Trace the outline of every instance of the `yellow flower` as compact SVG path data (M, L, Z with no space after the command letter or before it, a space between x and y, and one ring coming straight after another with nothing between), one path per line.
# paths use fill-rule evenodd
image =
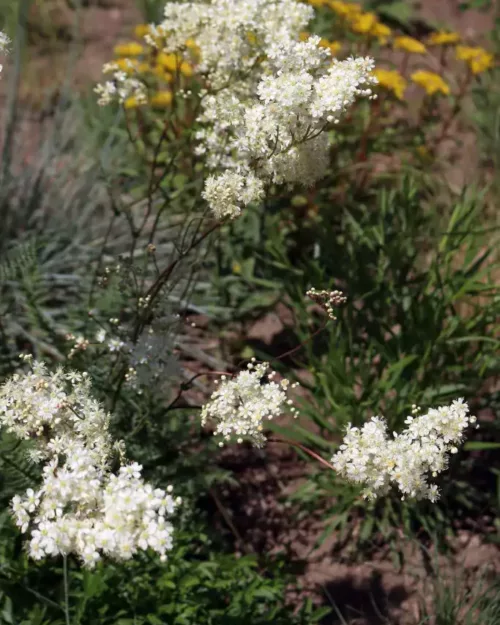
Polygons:
M344 17L348 17L352 16L357 13L361 13L361 6L356 3L344 2L340 0L330 0L329 5L332 10L340 16Z
M173 78L172 74L164 69L164 68L160 66L156 66L150 70L153 74L161 80L165 82L169 83L173 82Z
M432 155L428 148L424 145L421 145L416 147L416 152L419 157L423 160L432 160Z
M133 96L131 96L124 101L124 108L129 110L130 109L134 109L140 107L143 103L137 98Z
M200 48L194 39L189 39L185 41L185 45L188 50L189 50L190 54L193 59L199 60L201 55L201 51Z
M475 58L485 51L481 48L477 47L457 46L456 53L457 59L465 61L469 61Z
M398 99L402 100L407 86L407 82L403 76L396 70L376 69L372 73L378 81L378 84L382 87L393 93Z
M450 87L439 75L433 72L422 70L414 72L411 76L411 80L425 90L428 95L432 95L436 93L440 92L444 95L450 95Z
M342 46L343 45L339 42L331 42L327 39L321 38L319 44L320 47L326 48L330 49L331 52L334 57L337 53L338 53Z
M134 33L137 38L142 38L150 32L150 28L148 24L139 24L134 28Z
M160 91L151 96L150 100L150 104L155 108L167 108L171 105L173 98L172 91Z
M303 42L308 40L310 36L310 33L306 31L303 31L299 33L299 40Z
M116 68L128 74L134 73L140 67L136 59L121 58L116 61L113 64Z
M376 15L372 13L364 13L353 16L350 24L352 31L362 34L368 34L374 28L378 21Z
M176 54L172 53L166 54L168 53L161 52L157 57L157 64L167 70L173 72L177 70L179 63Z
M191 77L194 73L193 68L188 62L184 61L180 64L180 70L183 75L187 77Z
M408 52L413 53L422 54L427 52L425 45L416 39L406 36L395 37L394 44L394 48L398 49L402 49Z
M125 44L121 44L114 47L114 52L115 56L126 57L130 57L139 56L144 53L144 47L140 44L136 42L132 42Z
M233 261L232 266L232 272L237 275L240 274L241 274L242 269L241 264L236 261Z
M465 61L468 65L474 74L479 74L489 69L494 66L494 58L493 54L489 53L484 49L480 47L474 47L458 46L456 52L457 59Z
M247 35L247 39L251 45L255 45L257 43L257 39L256 35L252 32L247 32L246 37Z
M318 7L323 6L326 2L326 0L307 0L307 2L313 6Z
M337 41L332 41L334 42L330 42L329 46L328 46L331 52L332 56L336 56L341 49L342 47L342 43Z
M458 43L460 41L460 37L458 33L442 31L440 31L431 34L427 40L428 45L449 45Z
M392 33L390 28L384 24L377 22L370 31L370 35L377 38L380 44L385 45L390 37Z

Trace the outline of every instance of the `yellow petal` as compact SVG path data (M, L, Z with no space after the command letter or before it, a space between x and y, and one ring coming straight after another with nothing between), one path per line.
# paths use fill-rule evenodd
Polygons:
M160 91L153 95L150 99L150 104L155 108L167 108L171 105L173 98L172 91Z
M114 55L122 57L131 57L138 56L144 53L145 49L142 45L136 42L131 42L126 44L120 44L114 47Z

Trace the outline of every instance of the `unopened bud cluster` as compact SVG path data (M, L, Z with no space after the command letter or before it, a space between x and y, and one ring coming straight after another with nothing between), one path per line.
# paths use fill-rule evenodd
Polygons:
M306 295L323 309L332 320L336 319L334 312L334 307L338 307L346 303L347 299L341 291L337 290L331 291L325 290L317 291L314 287L306 292Z
M364 496L370 498L386 494L393 483L398 486L404 500L406 496L419 499L426 498L434 502L439 496L438 486L429 483L429 478L435 477L448 467L448 454L458 452L457 445L463 440L466 429L477 420L468 414L470 409L462 399L457 399L449 405L430 410L425 414L418 416L419 410L414 406L412 413L406 420L407 428L402 432L388 436L387 425L383 418L374 417L360 428L349 426L342 445L331 461L337 472L351 482L365 485Z
M215 435L221 435L227 441L236 438L238 443L248 440L257 447L262 447L266 440L263 433L265 420L270 420L281 415L288 408L291 413L297 416L291 400L287 398L287 388L294 388L297 384L290 385L289 381L285 379L278 382L274 381L275 371L269 371L269 363L265 362L256 364L253 358L252 362L247 365L247 370L239 373L233 378L222 376L217 388L206 405L202 409L201 415L202 425L209 421L215 423Z

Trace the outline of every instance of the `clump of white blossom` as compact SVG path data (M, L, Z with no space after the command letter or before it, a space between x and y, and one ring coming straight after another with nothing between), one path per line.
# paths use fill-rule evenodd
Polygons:
M1 31L0 32L0 53L2 53L6 52L10 43L10 39L9 38L6 34ZM0 62L0 73L2 72L3 66Z
M320 47L320 37L313 36L302 42L299 36L314 15L313 8L295 0L209 0L209 1L166 3L163 22L150 28L145 40L161 52L176 53L180 59L188 58L189 52L186 42L195 40L199 51L199 61L195 69L201 84L195 153L203 157L211 174L206 181L203 195L218 219L238 217L243 207L262 200L270 183L309 186L325 175L329 159L330 138L327 133L358 97L374 97L371 88L377 80L372 76L373 62L371 58L351 58L341 61L333 59L329 49ZM114 80L98 87L102 105L115 98L123 102L128 96L142 97L136 77L105 67L109 71L115 71Z
M29 455L34 462L44 463L41 484L38 489L29 488L24 495L13 497L12 504L15 521L23 533L29 532L29 555L37 560L47 556L75 554L80 557L85 566L92 567L103 555L118 560L130 559L140 550L152 549L164 560L172 545L173 526L168 520L181 500L172 498L170 485L166 490L155 488L143 481L140 464L125 461L123 442L114 442L109 432L109 416L91 394L91 383L87 374L61 369L50 373L44 364L34 361L29 372L14 374L0 389L0 424L20 439L31 440L35 444ZM113 460L119 460L121 464L116 475L111 469Z
M297 386L284 379L279 382L273 381L276 373L269 370L269 363L265 362L256 364L253 358L246 369L233 378L222 376L218 387L212 395L209 402L203 406L201 414L202 426L209 420L216 424L214 434L223 436L224 440L228 441L235 437L240 444L245 438L258 447L262 447L266 440L263 432L265 419L270 420L281 415L287 407L296 416L296 410L292 405L292 400L287 398L287 388ZM222 441L218 444L223 445Z
M457 453L457 445L463 440L465 429L477 419L469 414L469 408L461 398L448 405L429 410L426 414L418 415L419 409L414 406L413 415L406 418L407 428L402 432L388 435L387 424L383 418L374 417L360 428L349 426L342 445L331 461L336 471L351 482L365 485L364 496L371 499L388 492L392 484L397 484L403 499L407 496L419 499L426 498L435 502L439 496L438 486L429 483L429 477L435 477L448 467L448 454Z
M147 102L147 92L145 84L138 79L128 74L124 71L115 63L111 62L104 65L103 72L108 74L112 73L112 80L108 81L102 85L96 85L95 92L99 95L98 104L102 106L109 104L115 99L122 103L127 99L132 97L136 99L138 104L143 104ZM130 69L134 68L130 62Z

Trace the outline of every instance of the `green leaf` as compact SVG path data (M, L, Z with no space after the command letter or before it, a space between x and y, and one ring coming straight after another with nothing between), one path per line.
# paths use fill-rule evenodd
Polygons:
M452 338L446 340L446 343L451 344L456 344L472 342L478 342L489 343L496 346L500 346L500 340L494 339L493 337L483 336L479 336L471 335L473 336L468 336Z
M303 444L309 442L311 442L323 449L331 449L335 446L333 444L310 431L298 425L293 425L289 427L278 426L275 422L271 421L266 425L270 430L280 435L289 440Z
M326 606L316 609L311 616L311 618L313 623L319 621L325 617L331 614L332 610L330 607Z
M368 540L371 536L373 531L374 523L374 516L370 516L364 520L361 527L360 536L361 541L364 542Z
M500 449L500 443L490 442L473 441L469 441L464 444L464 450L468 451L479 450L485 450Z
M486 11L492 8L492 0L467 0L459 4L459 9L462 11L467 11L473 9L481 11Z
M400 0L402 1L395 1L386 3L378 6L376 11L383 17L395 20L403 25L409 25L414 15L414 8L411 2Z
M272 600L276 599L276 593L271 590L267 588L261 588L257 589L252 593L254 597L262 598Z

